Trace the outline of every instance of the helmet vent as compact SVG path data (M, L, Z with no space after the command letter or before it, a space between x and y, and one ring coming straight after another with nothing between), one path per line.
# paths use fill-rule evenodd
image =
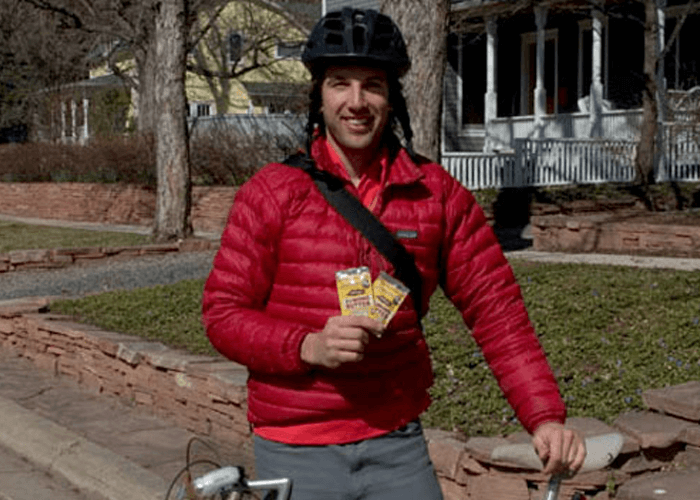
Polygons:
M342 47L343 45L344 39L342 35L338 33L328 33L325 38L325 43L329 46L335 46Z
M351 52L360 53L368 53L368 44L366 40L366 30L361 26L355 26L353 30L353 46L354 50Z

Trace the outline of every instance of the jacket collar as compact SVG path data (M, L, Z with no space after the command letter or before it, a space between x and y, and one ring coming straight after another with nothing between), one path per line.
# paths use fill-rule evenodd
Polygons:
M390 162L388 177L386 180L386 186L397 185L406 185L418 182L425 176L417 164L413 161L404 148L400 148L398 152ZM343 165L337 165L330 157L326 148L326 140L324 136L320 136L314 140L311 146L311 156L315 159L317 167L321 170L325 171L347 182L348 177L346 172L340 170Z

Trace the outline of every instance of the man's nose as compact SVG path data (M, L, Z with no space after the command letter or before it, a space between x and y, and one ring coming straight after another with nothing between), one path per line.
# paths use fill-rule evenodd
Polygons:
M358 108L362 107L366 104L365 101L364 89L362 87L358 82L353 82L350 87L349 106L353 108Z

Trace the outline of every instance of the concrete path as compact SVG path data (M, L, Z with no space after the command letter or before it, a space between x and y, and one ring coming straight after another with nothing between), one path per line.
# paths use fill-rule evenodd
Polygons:
M69 482L55 475L51 475L41 468L21 457L12 451L0 447L0 500L91 500L87 496L79 491Z
M151 226L108 224L103 223L72 221L67 221L52 219L31 218L6 215L0 214L0 221L55 227L62 227L78 229L98 231L121 232L149 235L152 231ZM195 231L194 237L213 239L218 239L221 235L217 233Z
M52 487L57 488L66 481L88 499L121 500L163 500L169 484L185 465L187 444L194 434L135 408L119 398L89 393L72 382L37 369L30 361L0 352L0 447L33 464L36 475L58 476L60 480ZM199 442L193 448L197 456L221 463L241 465L252 471L253 462L251 449L236 449L225 443L211 443L218 454ZM0 481L0 499L22 500L7 485Z

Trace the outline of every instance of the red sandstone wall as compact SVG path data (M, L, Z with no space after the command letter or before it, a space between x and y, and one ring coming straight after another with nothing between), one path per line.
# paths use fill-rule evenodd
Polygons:
M0 183L0 213L6 215L87 222L99 222L115 224L148 225L152 223L155 211L155 193L153 189L139 186L115 184L59 183ZM197 187L193 188L192 220L195 231L212 232L219 232L223 229L236 189L235 187Z
M565 252L619 253L641 255L660 255L670 257L685 257L695 258L700 257L700 227L688 225L677 225L651 224L635 222L619 222L614 217L605 215L597 216L567 216L555 215L551 216L533 217L532 222L533 246L536 251Z

